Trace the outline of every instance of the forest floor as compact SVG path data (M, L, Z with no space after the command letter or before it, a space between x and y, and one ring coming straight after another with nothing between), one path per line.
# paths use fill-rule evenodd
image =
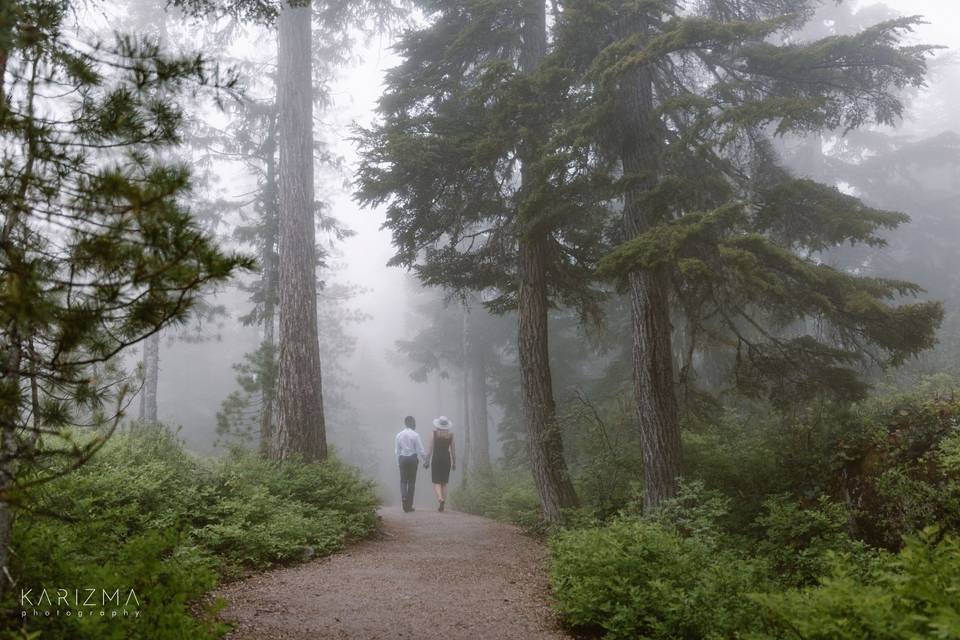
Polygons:
M486 640L548 640L566 638L550 608L545 563L546 551L541 542L522 534L517 528L484 518L448 510L442 513L424 508L405 514L397 507L381 508L381 534L375 539L352 546L333 556L296 566L269 571L225 586L216 593L228 602L220 617L235 626L227 640L413 639Z

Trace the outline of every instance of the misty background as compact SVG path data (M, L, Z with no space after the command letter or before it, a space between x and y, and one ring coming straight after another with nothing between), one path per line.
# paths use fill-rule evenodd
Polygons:
M328 266L321 275L327 285L320 298L320 315L334 303L347 313L342 327L349 339L335 358L323 353L325 395L337 393L336 408L328 417L328 437L341 456L378 479L382 498L395 501L396 470L393 455L393 437L407 414L415 416L420 434L429 434L433 417L449 416L460 439L463 408L455 372L449 377L432 373L425 382L414 381L410 374L417 366L397 350L397 342L411 339L427 322L416 307L426 299L442 300L442 291L423 292L414 277L402 269L386 266L393 253L389 232L380 228L385 218L382 209L366 210L353 201L351 184L357 160L353 126L371 124L384 73L398 62L391 49L392 34L382 33L361 41L348 64L333 81L329 107L314 114L318 137L322 137L340 161L338 169L318 165L317 197L329 202L329 212L355 235L326 244ZM217 415L228 395L238 389L234 366L259 345L261 334L257 326L244 326L239 319L248 308L245 293L233 285L211 296L210 304L221 307L222 313L178 329L167 329L161 337L158 389L158 421L176 426L190 449L205 454L218 453ZM928 22L915 32L910 40L946 47L931 61L928 87L913 98L895 135L922 139L947 131L960 131L960 112L954 106L960 79L957 51L960 47L960 7L948 0L889 0L881 4L904 15L923 15ZM208 197L241 202L256 185L235 163L223 162L207 168L216 178L201 189ZM276 57L275 33L250 27L247 34L229 46L230 57L272 66ZM203 45L203 24L197 21L181 33L167 34L171 41L186 47ZM502 411L490 406L490 450L495 457L500 451L497 427ZM333 302L327 297L334 285L351 288L350 297ZM216 231L230 244L230 215ZM575 388L556 388L559 404L576 392ZM427 478L421 473L420 499L428 499ZM223 115L210 111L202 116L214 123L223 123ZM875 251L890 253L898 250L896 244ZM878 4L862 1L853 5L860 9ZM924 276L911 273L910 277L925 286ZM793 168L803 174L806 168L795 164ZM956 184L960 176L944 177ZM450 483L460 481L456 471ZM139 354L130 354L131 365Z

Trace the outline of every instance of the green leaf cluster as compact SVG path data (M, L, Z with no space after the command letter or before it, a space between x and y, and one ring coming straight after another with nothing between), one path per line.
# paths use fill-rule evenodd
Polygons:
M117 34L113 42L100 42L77 30L72 4L58 0L16 0L4 3L0 31L0 295L0 408L7 479L0 483L0 499L7 501L15 464L29 462L39 470L65 454L82 463L103 439L86 449L72 448L70 426L105 427L103 436L119 421L130 385L114 356L166 326L185 321L206 290L254 264L249 258L224 251L196 221L190 209L191 179L187 166L170 158L180 141L184 120L182 97L201 92L216 100L232 92L236 79L198 55L166 53L154 39Z

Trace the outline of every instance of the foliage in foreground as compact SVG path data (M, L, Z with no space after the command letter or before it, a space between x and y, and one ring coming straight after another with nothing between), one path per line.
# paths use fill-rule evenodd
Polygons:
M886 558L864 576L853 567L848 556L833 557L831 571L817 586L783 592L752 595L751 599L763 606L773 632L755 636L767 639L839 640L939 638L960 638L960 538L948 535L941 537L932 529L922 534L906 538L904 547L897 555Z
M212 619L216 605L196 605L195 601L213 588L221 576L234 577L245 571L330 553L352 540L369 535L374 528L376 500L371 485L335 458L318 465L289 462L280 465L238 450L219 460L201 460L184 451L172 433L162 428L144 427L114 437L86 467L44 487L34 503L36 512L21 515L15 525L16 572L24 588L104 587L136 590L140 618L102 619L98 617L29 617L20 622L19 588L3 606L9 621L52 638L150 638L214 638L224 629Z
M685 537L665 525L636 518L622 518L604 526L563 532L552 539L551 549L553 557L551 579L559 611L567 622L574 626L601 629L611 638L716 638L735 637L737 630L756 626L756 607L742 596L765 583L765 568L759 563L718 548L708 539L697 536Z
M528 472L519 469L472 479L467 488L454 493L457 507L521 525L528 531L549 534L552 553L551 578L559 611L568 624L613 638L775 638L842 639L960 638L960 398L954 381L932 377L910 393L892 393L855 407L823 406L783 419L751 403L730 407L713 423L693 425L684 438L689 477L677 497L653 512L644 512L637 474L609 473L620 466L595 455L576 460L572 468L583 497L598 493L581 490L586 482L608 493L585 501L580 511L568 513L566 529L548 530L538 517L537 501ZM598 417L620 444L619 457L629 459L633 440L616 430L631 428L613 413L599 412ZM608 502L616 495L620 512L610 517ZM589 427L575 425L568 441Z
M813 413L789 422L749 418L749 412L731 413L720 424L688 435L689 467L701 480L688 483L676 498L651 514L629 504L608 523L560 532L553 537L551 576L559 610L570 625L595 629L612 638L756 638L853 639L960 638L960 462L960 398L930 382L913 393L892 394L858 407Z
M551 578L559 610L570 625L601 631L606 638L721 639L727 638L832 640L960 638L960 538L949 535L939 537L932 532L907 538L899 554L826 554L830 569L818 584L795 590L782 584L766 558L718 547L713 540L699 535L685 536L672 526L628 516L606 526L566 531L553 538Z

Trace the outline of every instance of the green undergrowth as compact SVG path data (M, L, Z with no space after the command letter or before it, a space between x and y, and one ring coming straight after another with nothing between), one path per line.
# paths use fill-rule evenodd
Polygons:
M530 472L518 467L475 479L454 496L459 508L515 523L546 537L551 553L550 574L555 606L566 624L580 633L618 639L707 640L733 639L866 640L960 639L960 394L933 380L908 393L892 392L856 406L817 405L784 419L758 403L729 406L712 421L688 426L684 434L685 480L678 495L652 512L643 511L641 473L624 473L619 462L631 459L631 437L616 415L599 415L610 437L621 443L615 458L573 455L570 468L581 498L581 508L569 511L564 526L551 528L543 525Z
M226 628L214 619L220 605L203 597L223 579L236 578L254 570L328 554L374 532L377 501L372 485L352 468L333 458L317 465L287 460L281 465L238 449L219 459L200 459L185 450L172 432L160 426L144 426L114 436L89 463L55 481L41 485L31 494L28 509L21 510L14 525L14 568L20 584L3 602L9 637L92 639L199 639L220 637ZM96 607L57 606L56 590L96 588ZM121 607L112 601L102 607L100 589L120 590ZM49 591L53 606L37 601L42 589ZM21 598L21 589L32 589L27 607ZM94 614L78 617L75 612L88 610Z

